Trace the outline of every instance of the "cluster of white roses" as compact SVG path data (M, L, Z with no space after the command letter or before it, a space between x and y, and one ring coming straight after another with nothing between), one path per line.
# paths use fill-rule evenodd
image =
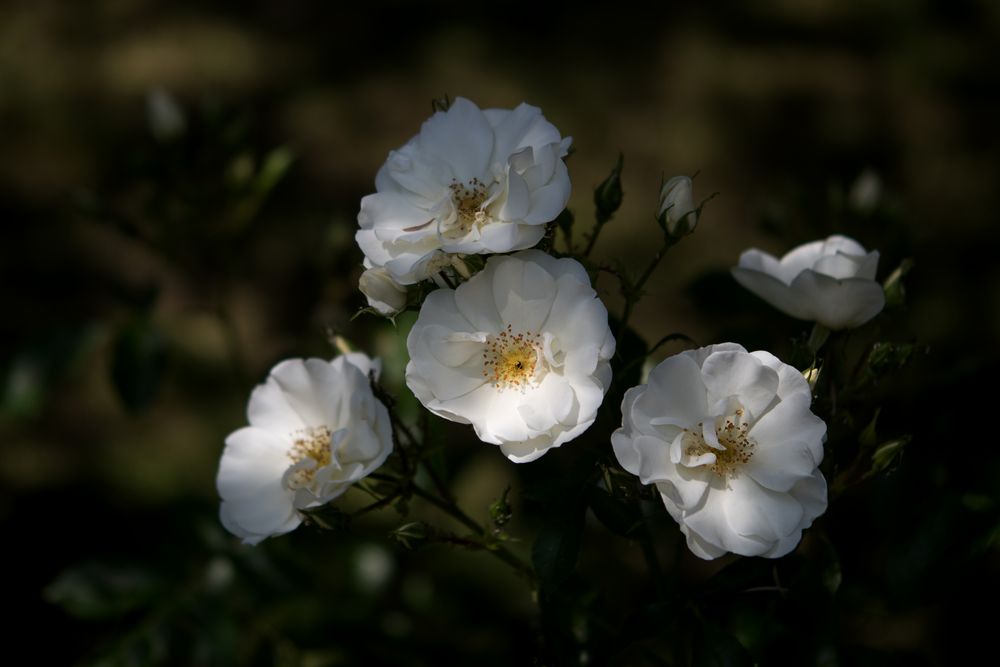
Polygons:
M570 198L570 182L564 161L570 142L534 107L523 104L512 110L485 109L459 97L446 111L437 111L405 146L391 153L376 177L376 192L362 199L356 238L366 257L360 287L372 309L391 317L406 307L414 284L432 279L439 287L425 297L407 341L406 383L425 408L446 419L472 425L479 440L496 445L514 463L530 462L580 435L592 425L612 381L611 361L617 345L605 310L580 262L533 249ZM827 425L810 411L811 388L800 372L770 354L727 343L676 354L652 369L647 383L627 390L622 406L622 426L609 437L620 466L658 488L667 511L678 521L692 551L701 558L715 558L727 552L778 558L797 546L802 530L826 509L826 482L819 470ZM315 359L282 361L253 393L248 406L249 425L228 436L217 479L223 525L249 543L294 529L302 520L300 511L326 503L381 465L393 449L389 411L373 394L369 378L378 379L378 362L356 353L327 362ZM755 249L744 253L733 273L740 283L788 314L835 328L858 326L883 308L882 288L873 280L879 255L842 236L798 247L780 261ZM674 177L661 188L660 216L666 232L681 236L693 230L698 216L688 177ZM469 269L469 255L491 255L476 274Z

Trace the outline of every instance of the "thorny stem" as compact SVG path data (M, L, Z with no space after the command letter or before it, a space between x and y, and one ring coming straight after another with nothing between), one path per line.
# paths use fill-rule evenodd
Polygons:
M453 502L453 497L447 485L434 468L429 464L425 466L428 472L428 474L441 496L450 502Z
M824 360L823 372L826 376L826 386L830 408L830 416L833 417L837 414L837 407L838 397L837 386L838 380L837 373L842 373L841 365L835 362L839 362L844 357L847 348L846 343L846 334L833 337L826 349L827 351Z
M448 501L453 502L453 498L447 485L432 464L428 461L424 463L427 472L439 494ZM422 411L420 425L422 438L420 442L425 446L430 440L430 429L431 427L429 411Z
M442 498L418 486L410 480L403 480L393 476L376 473L369 476L374 480L405 485L405 490L422 499L456 520L471 531L474 535L489 538L489 533L485 528L461 509L453 500ZM494 543L486 544L476 543L497 558L514 569L519 574L523 576L534 586L535 582L535 575L532 567L503 545Z
M353 516L360 516L369 512L377 510L390 504L400 496L400 493L392 493L380 499L361 508L353 513Z
M668 250L680 240L666 235L662 248L658 250L636 282L627 286L623 280L622 288L626 301L620 321L617 338L620 342L626 330L633 308L638 301L643 287L650 277Z
M562 227L560 228L563 233L566 246L566 252L572 254L573 250L572 227L568 226L569 227ZM554 244L554 238L553 240L553 246Z
M583 252L583 257L589 257L595 245L601 229L606 223L598 221L595 225L591 233L587 235L588 239L587 244Z
M639 512L643 519L638 537L650 576L653 581L659 599L664 602L667 598L667 593L664 575L654 543L653 538L641 501L637 497L636 502Z
M652 355L663 345L669 342L680 340L696 348L698 344L692 339L686 335L681 333L673 333L662 337L657 343L650 347L648 351L643 355L632 360L625 365L619 373L619 377L626 376L628 372L643 362Z
M482 536L488 536L487 532L481 525L462 510L452 501L446 501L424 490L414 484L411 488L414 495L425 500L461 523L475 534ZM528 579L534 585L535 577L533 568L503 545L492 544L486 546L486 550L511 567L520 574Z
M404 436L409 446L415 446L419 443L415 438L412 432L404 422L399 417L394 410L389 409L390 420L395 430L395 432ZM404 448L400 442L398 452L404 468L409 474L411 470L407 456Z

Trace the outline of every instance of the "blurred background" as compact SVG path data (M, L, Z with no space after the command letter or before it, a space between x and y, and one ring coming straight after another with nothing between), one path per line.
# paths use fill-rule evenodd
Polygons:
M657 526L658 547L678 581L720 583L697 602L706 622L682 659L656 658L659 635L640 612L653 603L639 547L588 517L578 570L595 613L570 609L583 664L731 664L703 650L734 637L760 664L946 664L989 635L992 618L971 613L969 601L997 593L1000 472L993 415L1000 338L1000 187L1000 4L986 0L719 2L710 9L676 3L639 11L622 4L529 6L375 1L349 7L333 3L4 0L0 7L0 505L13 595L5 594L12 642L23 641L48 664L300 664L309 665L552 664L536 657L543 633L529 587L483 553L434 545L411 551L385 538L403 519L392 510L367 515L347 532L305 528L252 549L240 546L218 526L214 478L225 435L243 424L247 393L283 357L333 354L332 333L386 359L386 387L415 415L402 375L406 325L354 314L364 303L356 288L362 258L353 241L357 210L387 152L415 135L437 97L462 95L487 108L534 103L574 144L569 162L578 239L593 221L592 191L624 153L624 204L600 238L594 257L642 267L655 246L657 193L663 177L694 172L696 197L714 194L694 235L672 250L651 280L632 322L648 343L678 331L703 344L732 340L788 359L809 327L772 310L729 279L728 268L751 245L776 254L839 231L881 251L880 280L911 257L905 301L856 334L855 341L895 341L898 361L878 389L880 437L914 436L893 468L845 491L818 524L806 553L830 546L827 568L810 574L815 559L735 563L738 576L719 582L720 563L705 564L684 553L674 525ZM559 466L560 449L531 472L515 469L466 430L439 425L453 491L477 519L512 484L514 549L527 550L536 526L517 491ZM596 287L613 313L623 304L613 279L603 275ZM441 526L447 519L416 503L412 511Z

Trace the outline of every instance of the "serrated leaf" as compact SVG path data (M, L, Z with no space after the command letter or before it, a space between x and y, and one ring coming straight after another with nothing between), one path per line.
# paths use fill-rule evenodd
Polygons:
M413 550L418 548L424 544L433 537L435 533L433 529L425 523L420 521L406 523L399 526L390 533L389 537L407 549Z

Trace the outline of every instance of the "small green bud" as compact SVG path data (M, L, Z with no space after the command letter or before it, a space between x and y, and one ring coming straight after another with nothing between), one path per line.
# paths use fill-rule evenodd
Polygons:
M608 176L595 190L594 197L597 221L599 225L607 222L619 208L623 200L624 195L621 184L621 173L623 166L623 155L619 154L617 162Z
M913 267L914 263L912 259L908 258L903 260L899 266L890 275L885 281L883 285L886 307L891 308L897 307L904 304L906 294L903 279Z
M500 498L496 499L489 507L490 516L496 527L499 528L509 522L513 515L513 509L507 498L511 489L509 485L504 491Z
M416 549L430 539L433 535L433 529L423 522L417 521L400 525L390 533L389 537L394 540L407 549Z

